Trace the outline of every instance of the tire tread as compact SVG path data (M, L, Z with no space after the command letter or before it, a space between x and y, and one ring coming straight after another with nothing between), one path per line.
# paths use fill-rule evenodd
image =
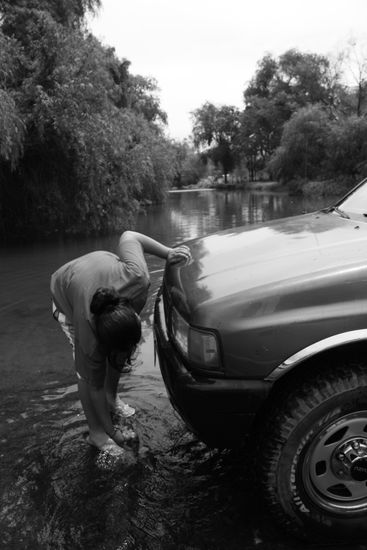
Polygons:
M318 365L309 373L303 373L298 377L286 382L278 392L272 406L269 410L256 444L256 467L257 478L264 499L264 503L277 523L292 534L302 538L315 538L316 531L309 536L305 533L303 524L296 516L290 517L286 512L281 504L277 489L277 470L283 447L295 428L306 419L308 414L322 404L333 398L344 393L367 387L367 364L358 360L351 360L348 364L342 363L325 366ZM262 457L261 461L257 457Z

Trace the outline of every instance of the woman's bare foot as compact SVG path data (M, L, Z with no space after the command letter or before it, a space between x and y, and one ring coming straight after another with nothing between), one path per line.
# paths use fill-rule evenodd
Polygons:
M126 418L133 416L135 413L135 409L123 401L118 397L115 398L117 399L111 400L113 399L108 399L108 403L109 407L111 413L119 417Z
M87 443L92 446L102 451L107 452L114 454L123 452L120 446L115 443L115 441L106 434L104 436L103 434L93 435L89 434L86 438Z

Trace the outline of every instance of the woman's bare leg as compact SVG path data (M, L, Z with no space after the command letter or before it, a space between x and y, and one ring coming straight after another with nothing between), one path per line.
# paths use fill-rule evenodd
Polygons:
M105 382L104 388L105 388L107 402L108 406L111 411L115 411L119 404L121 404L121 401L118 395L118 386L121 374L117 369L112 368L108 362L107 362Z
M121 413L121 415L126 417L134 415L135 410L131 407L122 401L118 395L118 386L121 374L118 370L111 367L109 363L107 363L105 383L106 398L110 411L118 414Z

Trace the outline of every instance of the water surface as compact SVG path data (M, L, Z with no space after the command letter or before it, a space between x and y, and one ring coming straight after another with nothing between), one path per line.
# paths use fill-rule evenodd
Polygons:
M289 539L269 522L259 505L250 483L251 475L244 456L209 449L188 432L168 401L158 366L154 363L152 325L154 300L161 281L163 261L153 257L147 258L151 274L151 293L143 313L143 338L133 370L121 379L120 395L138 410L130 424L138 433L139 443L127 447L122 459L112 460L95 451L85 443L86 424L78 398L70 350L57 324L50 315L49 276L61 264L79 255L98 249L115 250L118 234L103 238L81 239L13 247L2 250L0 269L0 350L1 394L0 427L1 488L0 535L3 549L37 549L166 550L304 549L312 546ZM168 204L150 207L138 216L136 229L172 246L183 241L244 224L262 223L272 219L314 210L330 202L320 199L313 201L290 197L284 193L227 191L203 191L170 193Z

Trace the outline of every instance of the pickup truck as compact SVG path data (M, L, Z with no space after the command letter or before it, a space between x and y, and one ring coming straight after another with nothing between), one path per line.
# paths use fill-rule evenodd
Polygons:
M189 428L203 441L213 447L247 446L254 456L254 469L261 498L276 521L295 534L313 540L326 540L366 536L367 527L367 179L337 203L320 211L257 225L231 229L184 243L190 248L192 259L188 265L167 266L155 306L154 333L161 371L172 404Z

